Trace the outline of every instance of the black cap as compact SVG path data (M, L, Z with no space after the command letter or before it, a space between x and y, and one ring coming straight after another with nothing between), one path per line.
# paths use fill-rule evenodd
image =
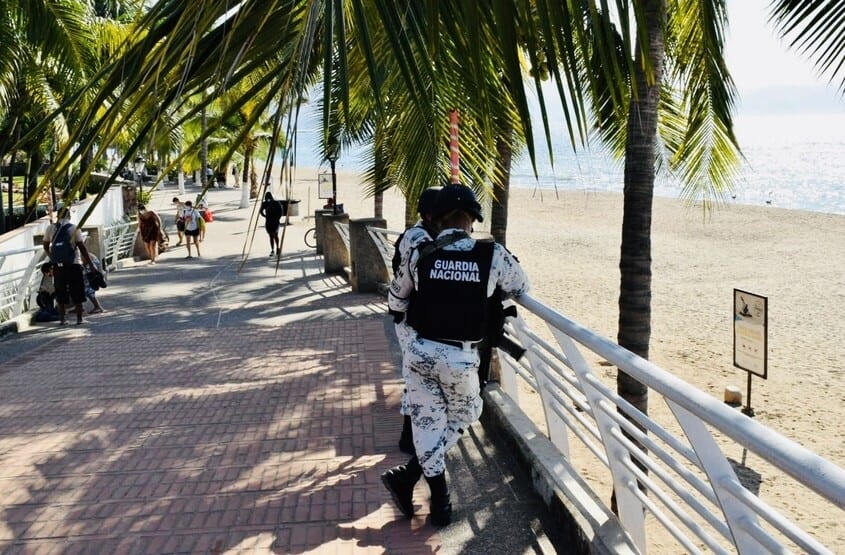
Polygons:
M466 212L473 216L476 221L483 222L482 209L474 193L469 187L459 184L450 184L443 187L438 194L435 203L433 214L435 217L440 216L453 210L461 210Z
M429 188L422 192L419 198L418 205L418 214L422 215L431 214L434 210L436 201L440 188Z

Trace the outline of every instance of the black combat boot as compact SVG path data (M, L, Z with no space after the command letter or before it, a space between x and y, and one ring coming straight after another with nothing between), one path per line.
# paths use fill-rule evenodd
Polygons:
M400 451L413 456L416 454L413 439L411 416L405 415L403 419L403 427L399 442L399 447Z
M396 505L406 518L410 518L414 515L413 496L413 491L415 486L422 474L422 469L415 455L405 465L401 465L390 469L381 475L382 482L390 493L393 500Z
M446 481L445 473L441 473L435 476L425 478L429 486L431 494L430 513L431 524L440 527L451 524L452 508L450 497Z

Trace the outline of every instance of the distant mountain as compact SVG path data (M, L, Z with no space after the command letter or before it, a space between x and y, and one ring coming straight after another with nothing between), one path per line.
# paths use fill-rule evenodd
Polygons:
M743 93L738 100L738 113L742 115L772 115L795 114L845 114L845 98L832 87L818 86L783 86L765 88Z

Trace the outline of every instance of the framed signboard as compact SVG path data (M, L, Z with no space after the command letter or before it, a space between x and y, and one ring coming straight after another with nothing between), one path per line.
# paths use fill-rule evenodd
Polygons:
M318 199L329 199L333 198L333 186L331 173L328 172L318 173Z
M767 297L761 296L738 289L734 289L733 302L733 313L734 365L762 378L767 379Z

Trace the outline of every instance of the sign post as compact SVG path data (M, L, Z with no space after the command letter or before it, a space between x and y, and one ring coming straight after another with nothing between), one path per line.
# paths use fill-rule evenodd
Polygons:
M767 297L761 296L738 289L734 289L733 302L733 348L734 366L746 370L747 374L747 393L746 406L741 410L744 414L753 417L754 411L751 405L751 386L752 374L767 380L767 329L768 325L767 304Z

